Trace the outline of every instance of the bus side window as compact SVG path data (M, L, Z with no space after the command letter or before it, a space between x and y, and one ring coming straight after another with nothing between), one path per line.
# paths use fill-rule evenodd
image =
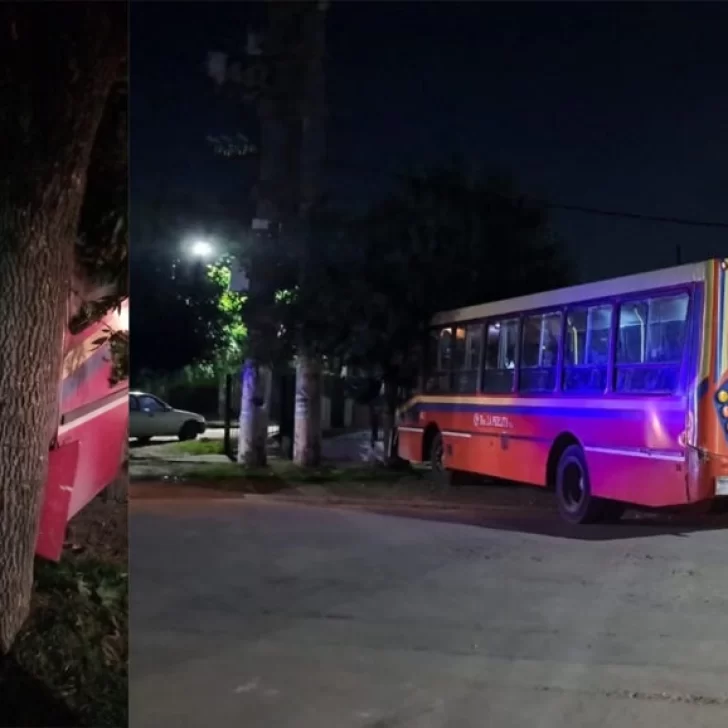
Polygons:
M498 321L492 321L488 323L485 347L485 357L483 377L483 392L488 393L500 394L513 392L515 376L515 367L518 344L519 319L515 318Z
M447 393L450 389L450 379L452 351L452 327L444 327L430 331L427 349L428 362L425 383L425 393Z
M689 295L685 294L655 297L640 301L625 303L620 308L615 391L630 393L671 393L677 389L685 341Z
M454 372L454 391L461 394L474 394L477 389L478 370L482 343L482 323L472 323L464 327L459 327L456 332L455 343Z
M562 316L561 312L550 312L529 316L524 319L520 380L520 390L527 392L552 392L556 385L556 377Z
M563 387L565 391L602 392L606 390L612 315L613 305L577 306L567 311L566 336L564 343L564 370Z

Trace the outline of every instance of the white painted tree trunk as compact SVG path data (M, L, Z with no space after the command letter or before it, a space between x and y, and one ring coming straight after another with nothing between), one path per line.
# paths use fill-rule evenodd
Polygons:
M269 370L249 359L244 363L242 379L242 389L238 441L238 462L249 467L264 467L267 462L267 451L268 407L270 396L271 379Z
M294 446L293 459L296 464L308 467L319 465L321 461L321 417L322 375L320 358L302 352L297 358L296 368L295 416L294 431Z

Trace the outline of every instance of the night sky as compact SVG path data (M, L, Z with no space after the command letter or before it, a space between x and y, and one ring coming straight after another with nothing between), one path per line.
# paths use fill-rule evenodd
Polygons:
M476 167L509 171L527 193L564 204L704 220L728 221L728 3L557 3L351 2L334 2L328 19L329 191L337 203L361 207L386 189L394 174L410 164L422 165L458 155ZM234 50L244 45L246 25L264 10L257 4L219 3L132 2L131 41L131 210L133 230L135 206L157 195L211 198L232 206L246 198L256 172L254 163L216 159L204 139L208 134L245 131L245 113L230 99L215 93L203 67L208 50ZM685 261L728 255L728 229L698 228L557 212L552 216L557 233L565 239L584 280L673 265L678 243Z

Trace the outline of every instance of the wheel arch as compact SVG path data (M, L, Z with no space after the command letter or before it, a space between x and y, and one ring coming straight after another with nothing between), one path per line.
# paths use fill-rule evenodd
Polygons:
M440 433L440 429L436 423L431 422L425 427L422 438L422 444L421 461L425 462L429 461L430 455L430 450L434 439L437 434Z
M545 479L545 483L548 490L555 491L557 470L559 461L563 453L569 446L576 445L584 450L583 446L579 439L570 431L564 431L557 436L552 444L547 461Z

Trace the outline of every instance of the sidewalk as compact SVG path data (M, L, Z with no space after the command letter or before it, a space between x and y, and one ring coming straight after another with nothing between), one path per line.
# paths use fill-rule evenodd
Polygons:
M384 446L382 442L378 442L373 450L370 444L368 431L359 431L322 439L322 456L325 461L340 463L361 463L382 462L384 458ZM231 462L225 454L213 454L197 455L174 451L170 446L175 443L162 443L162 444L130 448L130 459L131 463L142 461L162 461L172 463L226 463ZM272 437L277 431L269 436L270 450L274 452L275 448L272 442Z

